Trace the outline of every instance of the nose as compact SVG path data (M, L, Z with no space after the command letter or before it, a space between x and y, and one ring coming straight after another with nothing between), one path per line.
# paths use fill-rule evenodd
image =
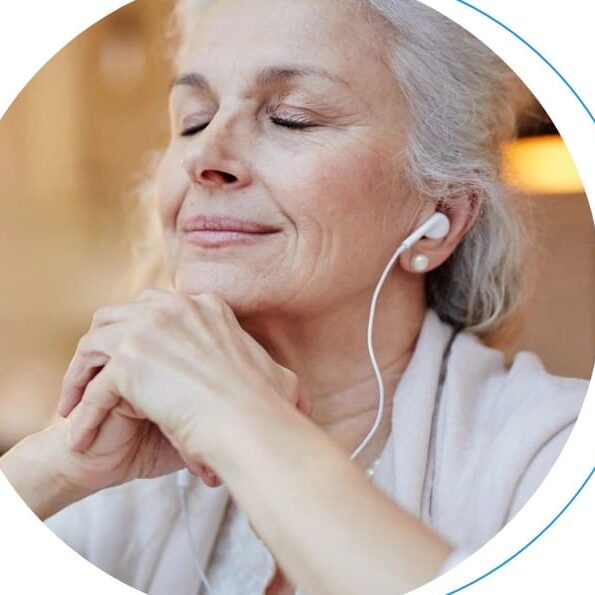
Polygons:
M208 187L230 190L236 190L250 184L253 179L248 164L242 159L240 152L245 143L232 128L231 122L220 121L217 126L214 118L209 125L192 140L185 153L183 165L189 177L193 183Z

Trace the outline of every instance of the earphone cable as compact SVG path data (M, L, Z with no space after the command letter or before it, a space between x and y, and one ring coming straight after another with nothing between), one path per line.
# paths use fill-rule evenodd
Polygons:
M208 595L212 595L212 591L211 586L204 572L196 550L193 537L190 517L188 509L187 494L187 487L178 481L179 491L184 523L191 551L203 584L204 584ZM185 470L178 473L187 473ZM199 587L199 594L200 592L200 585Z
M387 277L394 266L397 260L408 247L404 242L399 247L385 268L378 283L374 292L370 308L367 332L367 346L369 355L375 375L377 380L379 393L378 402L378 408L375 421L367 435L364 439L352 454L350 458L352 460L357 457L368 444L379 427L382 418L384 406L384 384L381 373L375 355L373 347L373 328L377 302L381 291Z

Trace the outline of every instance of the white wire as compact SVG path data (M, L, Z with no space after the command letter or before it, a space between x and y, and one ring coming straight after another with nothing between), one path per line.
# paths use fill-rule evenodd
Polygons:
M194 543L191 526L190 516L188 512L187 495L187 488L183 486L179 485L180 497L185 525L189 543L196 566L200 574L201 579L205 586L208 594L212 595L212 589L210 584L202 569L202 565L197 553Z
M384 270L374 292L371 304L367 332L367 346L369 355L378 384L379 394L377 415L374 424L365 438L352 454L350 458L352 461L365 448L379 427L382 417L384 409L384 385L381 373L378 366L373 347L373 326L377 301L381 290L387 277L397 260L408 247L405 243L402 243L394 254Z

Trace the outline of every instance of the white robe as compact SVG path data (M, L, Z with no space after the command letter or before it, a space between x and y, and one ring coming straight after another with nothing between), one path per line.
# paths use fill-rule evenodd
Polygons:
M537 488L557 458L578 415L589 384L585 381L548 375L535 355L526 352L518 354L509 370L504 367L502 355L466 332L455 335L448 358L443 358L453 336L453 328L441 322L432 310L426 316L411 360L394 394L391 431L373 482L408 511L422 519L456 548L443 570L472 553L497 533L520 509ZM45 522L64 541L97 566L126 583L151 595L196 595L200 589L200 577L190 547L175 474L152 480L138 480L102 491L71 505ZM244 556L216 548L228 504L235 506L225 486L210 489L196 479L187 491L193 539L201 567L217 580L212 586L217 595L233 595L232 585L243 595L261 595L273 569L273 557L247 525L247 517L236 509L233 530L243 540ZM246 576L262 573L249 588ZM448 361L441 380L442 361Z

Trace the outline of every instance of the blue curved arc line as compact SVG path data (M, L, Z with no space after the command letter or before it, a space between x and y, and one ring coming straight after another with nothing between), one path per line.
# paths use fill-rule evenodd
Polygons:
M593 123L595 123L595 118L593 114L569 82L553 64L540 52L532 45L522 37L502 22L479 8L464 0L455 0L455 2L462 4L475 11L481 14L510 33L540 58L543 62L549 66L580 103L590 118Z
M542 530L524 546L504 561L486 573L464 585L452 591L447 592L446 595L452 595L461 591L484 579L508 563L522 553L546 532L564 513L585 487L595 472L595 466L591 471L586 479L577 491L559 513L548 523L546 527Z
M527 47L543 61L558 77L575 97L586 112L593 123L595 123L595 118L587 106L565 77L560 72L544 55L522 37L502 22L479 8L471 4L465 0L454 0L479 13L507 31ZM521 554L546 532L565 512L583 490L595 472L594 466L585 480L573 496L558 514L532 539L515 553L495 567L479 577L456 589L448 592L446 595L453 595L477 583L495 572Z

